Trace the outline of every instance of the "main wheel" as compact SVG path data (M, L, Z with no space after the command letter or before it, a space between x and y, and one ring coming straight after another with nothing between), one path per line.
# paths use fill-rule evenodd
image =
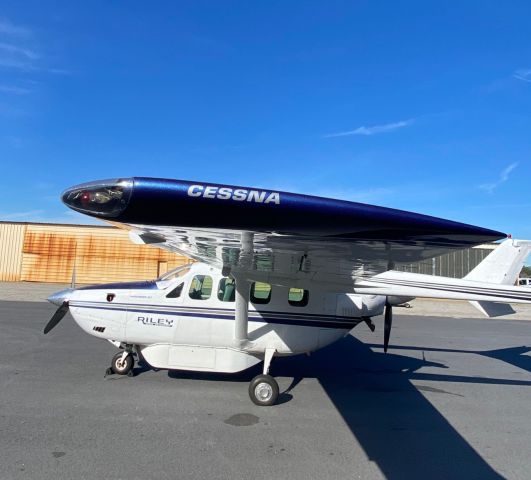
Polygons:
M132 355L128 354L122 362L123 352L119 352L112 358L111 368L114 373L120 375L125 375L132 371L134 363Z
M272 405L277 401L279 393L279 387L277 381L271 376L262 374L257 376L250 382L249 389L249 395L254 404L261 406L268 406Z

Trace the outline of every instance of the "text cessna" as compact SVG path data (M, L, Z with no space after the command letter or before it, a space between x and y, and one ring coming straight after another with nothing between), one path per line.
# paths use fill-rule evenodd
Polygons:
M193 197L200 197L213 199L228 200L243 201L261 203L267 204L268 203L280 204L280 194L277 192L271 192L255 190L235 189L225 187L221 187L197 185L191 185L188 189L188 196Z

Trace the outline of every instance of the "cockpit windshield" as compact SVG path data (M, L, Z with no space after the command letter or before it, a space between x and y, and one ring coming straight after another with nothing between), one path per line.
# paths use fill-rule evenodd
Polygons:
M176 278L182 277L186 275L190 270L190 265L183 265L185 266L178 267L160 276L157 280L158 281L168 281L173 280Z

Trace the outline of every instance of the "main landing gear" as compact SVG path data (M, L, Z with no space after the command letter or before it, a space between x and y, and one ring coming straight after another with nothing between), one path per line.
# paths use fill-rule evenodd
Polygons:
M274 378L268 374L269 369L275 350L276 349L266 349L265 353L263 374L254 377L249 386L249 395L254 404L261 406L269 406L275 404L279 395L279 388L278 384Z

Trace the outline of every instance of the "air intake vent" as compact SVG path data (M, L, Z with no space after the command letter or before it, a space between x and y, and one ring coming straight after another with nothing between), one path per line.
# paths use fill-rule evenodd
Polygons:
M103 333L105 331L105 327L94 326L93 329L95 331L100 332L98 333Z

